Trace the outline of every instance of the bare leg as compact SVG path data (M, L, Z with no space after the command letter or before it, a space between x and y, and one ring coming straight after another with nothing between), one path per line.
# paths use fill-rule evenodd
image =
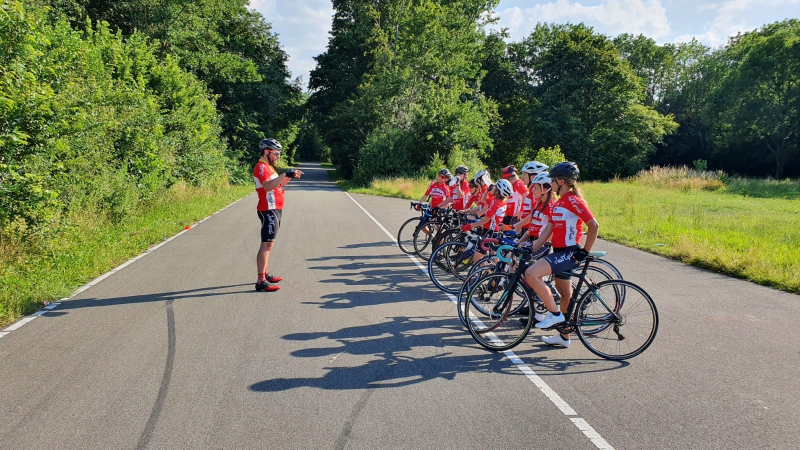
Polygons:
M561 297L560 309L562 313L566 315L570 304L573 290L571 280L568 279L566 280L555 278L555 285L556 289ZM561 337L565 339L569 339L569 334L563 334L562 332Z
M258 251L257 256L257 268L259 274L268 272L268 264L270 253L274 246L274 242L262 242Z
M557 313L557 308L553 296L547 284L543 281L543 277L547 276L551 274L551 268L548 262L544 259L540 259L526 270L525 275L526 280L543 302L548 311L552 313Z

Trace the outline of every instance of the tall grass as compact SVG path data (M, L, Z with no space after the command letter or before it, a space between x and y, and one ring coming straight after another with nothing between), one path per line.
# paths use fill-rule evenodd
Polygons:
M793 292L800 292L800 200L754 198L700 190L665 189L661 187L626 183L584 183L583 187L591 208L601 225L601 236L606 239L667 256L692 264Z
M722 171L698 171L684 167L663 167L655 166L623 181L633 184L678 189L685 191L702 190L752 197L767 198L800 199L800 180L785 179L781 180L748 178L731 176Z

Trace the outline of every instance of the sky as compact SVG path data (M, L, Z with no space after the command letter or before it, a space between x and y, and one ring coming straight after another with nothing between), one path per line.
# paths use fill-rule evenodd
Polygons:
M800 0L723 0L713 1L673 0L558 0L546 1L524 0L501 0L495 14L500 17L498 27L508 28L511 41L517 41L527 36L538 22L575 23L583 22L603 34L614 36L622 33L643 34L662 44L670 42L685 42L694 38L711 47L725 45L728 37L740 32L753 30L765 24L790 18L800 18ZM309 72L316 66L313 57L325 51L333 12L330 0L250 0L251 8L262 13L267 21L271 23L285 52L289 55L288 66L293 78L300 76L307 86Z

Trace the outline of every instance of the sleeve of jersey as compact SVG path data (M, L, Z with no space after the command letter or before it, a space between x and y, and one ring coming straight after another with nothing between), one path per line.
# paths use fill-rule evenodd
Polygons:
M580 198L574 197L570 200L577 202L577 205L570 204L571 208L580 219L585 223L594 219L593 215L585 201Z
M431 192L434 185L434 183L431 183L426 191L424 195L425 197L429 196Z
M263 185L264 182L268 180L268 175L265 166L262 164L257 164L254 169L254 173L253 174L255 178L259 180L259 182Z

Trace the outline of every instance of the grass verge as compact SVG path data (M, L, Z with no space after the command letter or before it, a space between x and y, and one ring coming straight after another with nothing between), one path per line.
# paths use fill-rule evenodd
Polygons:
M156 244L235 201L253 192L252 184L215 190L178 187L165 192L135 213L116 223L111 223L87 213L70 218L71 226L64 227L51 238L38 242L28 239L0 238L0 327L41 308L44 301L52 301L71 295L76 288Z
M800 183L791 180L779 181L734 178L717 184L712 177L708 183L695 180L668 182L638 179L608 183L581 183L589 204L601 225L601 238L679 260L694 265L791 292L800 293L800 201L798 194ZM336 179L342 189L351 192L419 200L430 181L418 179L401 179L375 180L369 187L360 187L346 180Z

